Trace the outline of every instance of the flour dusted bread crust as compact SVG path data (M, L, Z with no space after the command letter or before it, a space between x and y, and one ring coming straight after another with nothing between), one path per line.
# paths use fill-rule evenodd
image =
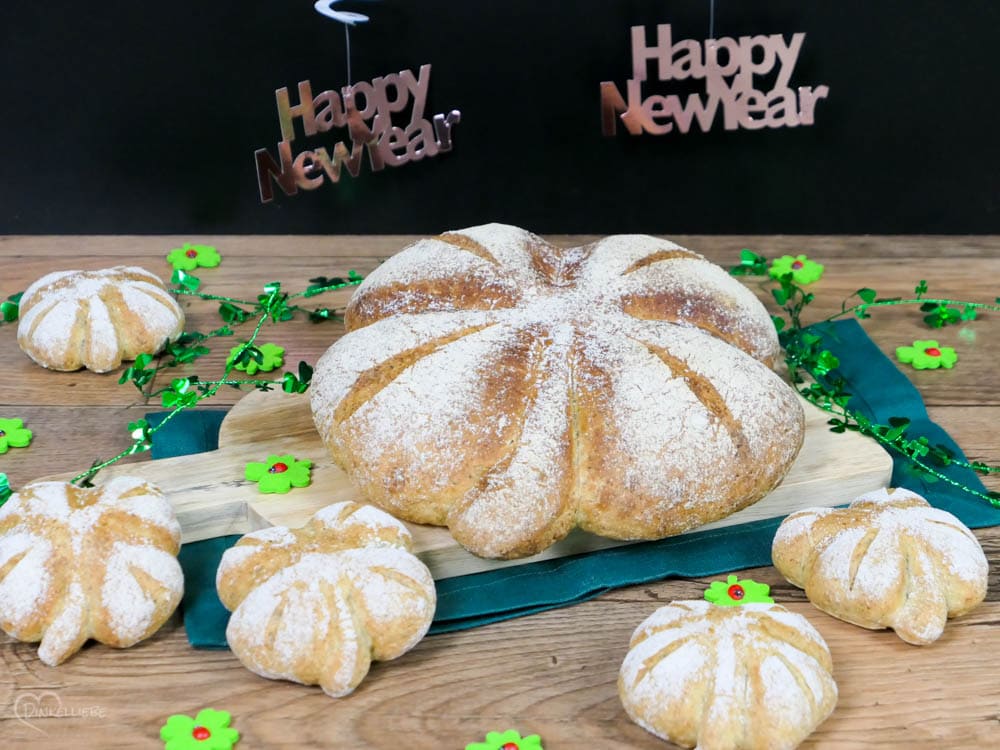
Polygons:
M411 553L412 539L403 524L374 507L343 501L320 510L300 530L276 527L248 534L224 554L216 577L220 600L233 613L226 631L230 647L247 669L269 679L285 679L309 685L319 684L327 694L337 698L351 693L367 674L372 660L394 660L417 644L430 626L436 603L435 585L427 568Z
M790 515L777 530L772 547L773 564L791 583L803 589L814 606L840 619L870 629L892 628L907 643L926 646L942 636L947 619L969 612L986 597L989 563L976 537L953 514L931 507L924 498L906 489L881 489L856 498L847 509L819 508L807 509Z
M560 249L517 227L491 224L416 242L383 264L361 284L347 309L348 333L318 361L310 394L316 426L335 460L348 472L368 500L408 521L448 526L458 542L481 557L510 558L535 554L577 527L618 539L660 539L723 517L758 500L781 480L800 449L804 427L803 411L794 392L769 368L780 349L772 321L755 296L718 266L665 240L639 235L613 236L582 248Z
M38 653L42 662L55 666L73 655L89 638L117 648L131 646L155 633L175 610L183 594L183 574L176 558L180 545L180 529L170 503L156 487L136 477L119 477L95 488L83 488L61 482L35 482L22 487L0 510L0 629L20 641L41 642Z
M48 369L70 371L86 368L96 372L105 372L115 369L125 360L134 360L140 353L154 354L183 331L185 315L157 276L139 267L118 266L96 271L66 271L50 273L29 286L21 298L18 342L22 350L35 362Z
M634 633L619 675L619 695L629 716L647 731L684 747L697 747L701 750L786 750L798 746L834 709L838 693L832 674L832 661L827 644L805 618L776 604L746 604L732 607L718 606L702 600L672 602L653 613Z

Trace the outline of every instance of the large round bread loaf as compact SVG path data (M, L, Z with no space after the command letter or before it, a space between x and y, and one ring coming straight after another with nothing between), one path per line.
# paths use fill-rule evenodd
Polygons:
M318 361L311 391L315 423L330 451L370 501L406 520L447 526L462 545L480 556L507 558L534 554L578 527L617 539L658 539L719 519L756 501L781 480L801 446L805 418L795 393L769 367L780 350L770 315L752 293L716 265L667 241L640 235L613 236L582 248L560 249L517 227L491 224L416 242L380 266L358 289L347 310L348 333Z

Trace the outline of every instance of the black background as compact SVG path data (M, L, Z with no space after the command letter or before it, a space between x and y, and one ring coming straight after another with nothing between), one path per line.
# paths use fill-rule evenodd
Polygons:
M807 32L791 85L829 85L830 97L818 103L815 127L728 131L699 132L605 138L600 133L599 82L612 79L623 90L631 72L629 26L670 22L677 39L708 37L708 0L580 0L560 3L525 0L343 2L342 9L369 13L373 21L352 31L353 78L363 80L432 63L428 115L459 108L453 153L372 174L366 159L361 176L260 204L252 152L280 140L273 90L310 78L315 93L343 85L346 74L343 27L315 13L311 0L88 2L1 0L2 118L0 129L0 233L427 233L497 220L542 232L869 233L1000 233L997 61L1000 5L991 2L716 0L716 36ZM294 142L293 149L334 145L342 130ZM647 93L680 92L654 83Z

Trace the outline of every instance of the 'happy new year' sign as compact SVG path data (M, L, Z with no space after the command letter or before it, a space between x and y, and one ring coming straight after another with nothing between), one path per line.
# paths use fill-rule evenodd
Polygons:
M790 83L805 37L805 33L794 33L788 42L781 34L729 37L699 41L687 38L673 43L670 24L659 24L655 45L649 46L644 26L631 27L633 75L627 82L625 97L613 82L601 82L602 133L606 136L615 136L618 118L632 136L646 133L661 135L676 130L686 134L695 122L706 132L721 118L725 130L792 127L814 124L816 104L829 95L829 86L800 86L794 92ZM705 94L690 93L684 102L679 95L652 94L643 98L642 91L650 63L655 64L659 82L691 79L705 81ZM757 77L770 77L776 72L774 87L767 91L757 89Z
M326 182L339 182L342 169L357 178L366 151L373 172L381 171L386 165L395 167L452 150L452 127L460 122L461 113L457 110L425 117L431 70L430 64L421 66L417 75L409 70L319 93L314 98L310 81L298 83L298 102L294 104L287 88L278 89L275 94L282 140L277 144L278 160L266 149L258 149L255 153L259 192L262 203L273 201L273 180L286 195L295 195L299 189L312 190ZM295 119L300 119L303 134L309 137L338 128L346 128L351 148L343 141L336 142L330 152L325 147L303 150L293 157L292 144L296 137ZM393 116L410 111L409 121L405 128L393 123Z

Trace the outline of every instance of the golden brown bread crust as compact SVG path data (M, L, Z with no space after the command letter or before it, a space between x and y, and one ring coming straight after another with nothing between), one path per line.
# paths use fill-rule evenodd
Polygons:
M44 663L55 666L69 658L90 638L114 647L128 647L154 634L176 609L183 593L183 576L176 557L180 547L180 529L168 499L154 486L136 477L119 477L95 488L83 488L61 482L37 482L28 484L12 496L0 511L0 628L13 637L26 642L40 642L39 655Z
M436 600L434 584L428 569L411 553L411 537L405 527L389 515L373 507L343 501L320 510L300 529L275 527L248 534L224 554L217 573L217 587L221 601L233 614L227 628L227 642L245 667L264 677L319 685L334 698L352 692L367 674L372 660L395 660L422 639L432 620Z
M775 604L746 604L738 606L717 606L701 600L673 602L655 612L635 630L618 678L619 695L629 716L647 731L684 747L697 747L703 750L790 750L800 744L834 709L838 696L829 649L819 633L803 617Z
M650 539L675 534L729 514L759 499L781 480L801 446L805 418L795 393L767 367L780 351L771 318L751 292L701 256L650 236L614 236L583 248L559 249L514 226L486 225L419 242L387 261L360 286L347 310L348 333L319 360L311 391L316 426L335 460L350 474L368 500L409 521L447 525L460 543L481 556L511 558L538 553L576 526L619 539Z
M184 313L158 277L139 267L118 266L97 271L67 271L50 273L29 286L20 300L18 342L23 351L37 363L49 369L72 372L85 367L96 372L106 372L117 368L123 360L134 360L140 353L155 354L170 340L180 335L184 326Z
M846 509L814 508L791 514L780 526L773 541L772 555L775 567L793 584L804 589L813 605L837 618L870 629L893 628L901 639L915 645L926 645L940 638L948 618L969 612L985 598L989 566L978 540L954 515L930 506L925 499L906 489L898 488L871 492L855 500Z

